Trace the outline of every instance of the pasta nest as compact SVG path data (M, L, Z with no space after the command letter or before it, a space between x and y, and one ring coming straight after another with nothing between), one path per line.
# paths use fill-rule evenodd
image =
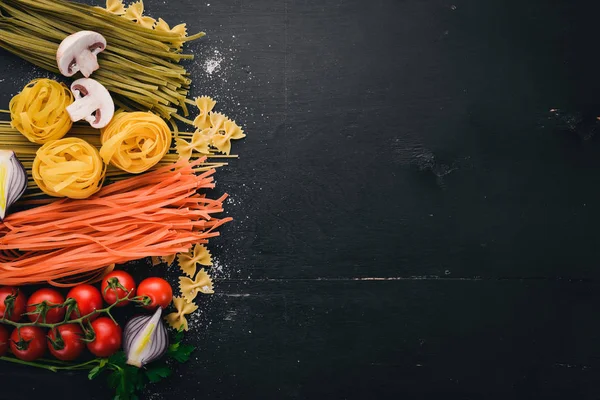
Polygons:
M11 125L33 143L42 144L52 140L61 139L71 128L72 122L66 108L73 103L74 98L70 90L63 84L50 79L43 78L33 80L26 85L21 92L12 98L9 104L11 116Z
M32 167L32 176L39 188L45 193L54 197L67 197L75 199L84 199L97 192L102 186L106 172L106 168L97 149L80 138L65 138L49 142L38 149Z
M130 173L137 174L146 171L158 163L168 151L171 144L172 135L171 131L163 119L151 112L122 112L115 115L109 124L102 130L101 139L102 146L100 150L100 154L105 163L109 163L122 170Z

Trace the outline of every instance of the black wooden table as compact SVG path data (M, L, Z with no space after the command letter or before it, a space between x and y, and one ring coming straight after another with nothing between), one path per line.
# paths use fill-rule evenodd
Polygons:
M217 109L243 123L249 137L234 147L241 157L217 173L218 192L229 192L233 198L226 211L236 219L211 246L217 261L217 294L201 298L201 314L194 323L195 358L166 383L153 386L145 399L383 399L600 399L599 271L596 226L600 220L600 146L597 133L600 123L600 68L597 21L600 6L585 1L507 0L251 0L146 0L146 11L171 23L186 21L191 31L206 30L209 36L189 47L198 58L188 65L195 80L193 95L209 94L218 100ZM47 373L0 364L0 399L107 398L110 394L103 380L88 382L85 375ZM1 105L31 79L47 74L2 51Z

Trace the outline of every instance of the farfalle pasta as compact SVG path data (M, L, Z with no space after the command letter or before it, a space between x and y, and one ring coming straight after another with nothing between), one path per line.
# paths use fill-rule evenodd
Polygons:
M38 149L32 167L32 175L35 182L44 193L54 197L68 197L74 199L84 199L97 192L103 184L106 168L96 148L79 138L65 138L49 142Z
M211 112L209 115L210 124L210 128L214 130L215 131L220 130L226 120L228 120L228 117L221 113L215 112Z
M179 277L180 290L183 296L187 302L193 302L198 293L209 294L213 294L214 292L213 283L211 278L205 270L204 268L199 271L194 279L187 277L183 276Z
M106 3L106 10L110 12L118 15L122 15L125 14L125 7L122 0L107 0Z
M147 16L143 16L144 9L144 5L142 0L141 0L132 4L127 7L123 16L124 17L135 22L140 25L147 28L152 28L156 22L155 19Z
M186 253L180 253L177 258L180 269L184 272L187 276L192 277L196 274L196 267L198 263L205 266L212 266L212 260L211 255L209 251L205 246L200 244L196 244L190 252Z
M189 160L194 153L205 154L210 154L218 152L229 155L231 151L231 141L241 139L246 136L240 126L239 126L225 115L221 113L212 111L216 104L216 101L206 95L195 99L194 103L199 108L199 115L194 119L193 124L197 129L193 134L187 133L181 133L176 140L176 149L181 159Z
M209 114L213 109L217 102L210 97L204 96L195 98L195 103L199 111L199 115L194 119L193 124L197 129L203 130L211 127L211 123L210 121Z
M182 328L187 332L189 328L186 316L192 313L198 309L198 306L193 303L186 302L184 298L180 297L173 297L173 304L176 310L177 311L169 314L165 317L166 322L173 328L177 330Z
M216 133L212 136L211 141L211 145L217 149L222 153L229 154L231 149L231 139L241 139L246 136L241 128L233 121L226 119L223 123L221 128L217 129Z
M186 141L185 139L179 138L176 139L176 149L181 159L189 160L191 158L193 151L203 154L210 154L210 150L209 146L212 140L213 132L209 129L203 129L205 130L195 132L192 137L191 142Z
M154 28L155 30L164 32L168 32L177 34L181 38L187 37L187 29L185 23L179 24L170 29L169 25L160 17ZM184 42L183 40L173 39L171 43L173 47L178 49L182 47Z
M109 163L124 171L136 174L146 171L158 163L168 151L171 143L172 134L168 126L163 119L149 112L121 112L114 116L110 123L102 130L101 137L102 146L100 150L100 154L105 163Z
M154 267L163 263L167 264L167 266L170 266L174 262L176 255L177 254L171 254L173 255L163 256L152 256L151 258L151 262Z
M62 138L72 126L72 122L65 108L74 102L74 98L70 90L63 84L50 79L34 79L26 85L21 92L12 98L9 105L11 116L11 125L30 141L39 144L43 144L49 141Z
M125 7L122 0L107 0L105 9L110 12L124 17L139 25L149 29L153 29L159 32L171 33L175 34L170 41L172 46L176 51L180 51L187 36L187 30L185 22L171 28L167 22L161 18L157 20L151 17L143 15L144 11L144 5L143 0L140 0L127 7Z

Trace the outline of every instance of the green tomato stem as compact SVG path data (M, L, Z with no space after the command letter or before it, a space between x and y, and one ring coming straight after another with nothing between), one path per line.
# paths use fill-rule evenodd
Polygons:
M83 363L72 365L58 366L60 365L51 365L45 364L41 362L26 361L22 360L12 357L2 356L0 360L18 364L30 366L51 371L56 372L63 370L88 370L93 369L95 365L100 364L102 359L93 359Z
M75 319L69 319L69 313L66 313L65 318L63 321L55 323L31 322L27 322L21 323L12 321L4 316L0 319L0 323L2 323L13 326L16 328L20 328L28 326L35 326L52 329L65 324L79 324L81 325L92 316L98 314L105 314L111 318L116 323L117 323L110 312L114 307L123 302L129 301L143 305L145 300L145 296L137 296L132 298L126 297L118 299L112 304L104 308L95 310L88 314ZM62 305L65 305L70 301L68 300Z

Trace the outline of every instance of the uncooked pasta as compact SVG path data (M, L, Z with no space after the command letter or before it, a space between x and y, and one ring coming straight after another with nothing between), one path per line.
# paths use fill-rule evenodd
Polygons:
M170 148L172 135L171 131L165 121L158 116L149 112L121 112L114 116L111 122L102 131L101 138L102 146L100 150L100 154L105 163L109 163L126 172L137 174L148 170L160 162Z
M43 144L49 141L62 138L72 126L72 122L65 108L74 102L74 98L70 90L63 84L53 80L44 78L33 80L26 85L21 92L12 98L9 104L11 116L11 125L33 143Z
M65 138L49 142L38 149L32 167L32 173L34 181L43 192L54 197L66 197L74 199L84 199L97 192L101 187L104 180L106 168L97 149L82 139L76 138Z

